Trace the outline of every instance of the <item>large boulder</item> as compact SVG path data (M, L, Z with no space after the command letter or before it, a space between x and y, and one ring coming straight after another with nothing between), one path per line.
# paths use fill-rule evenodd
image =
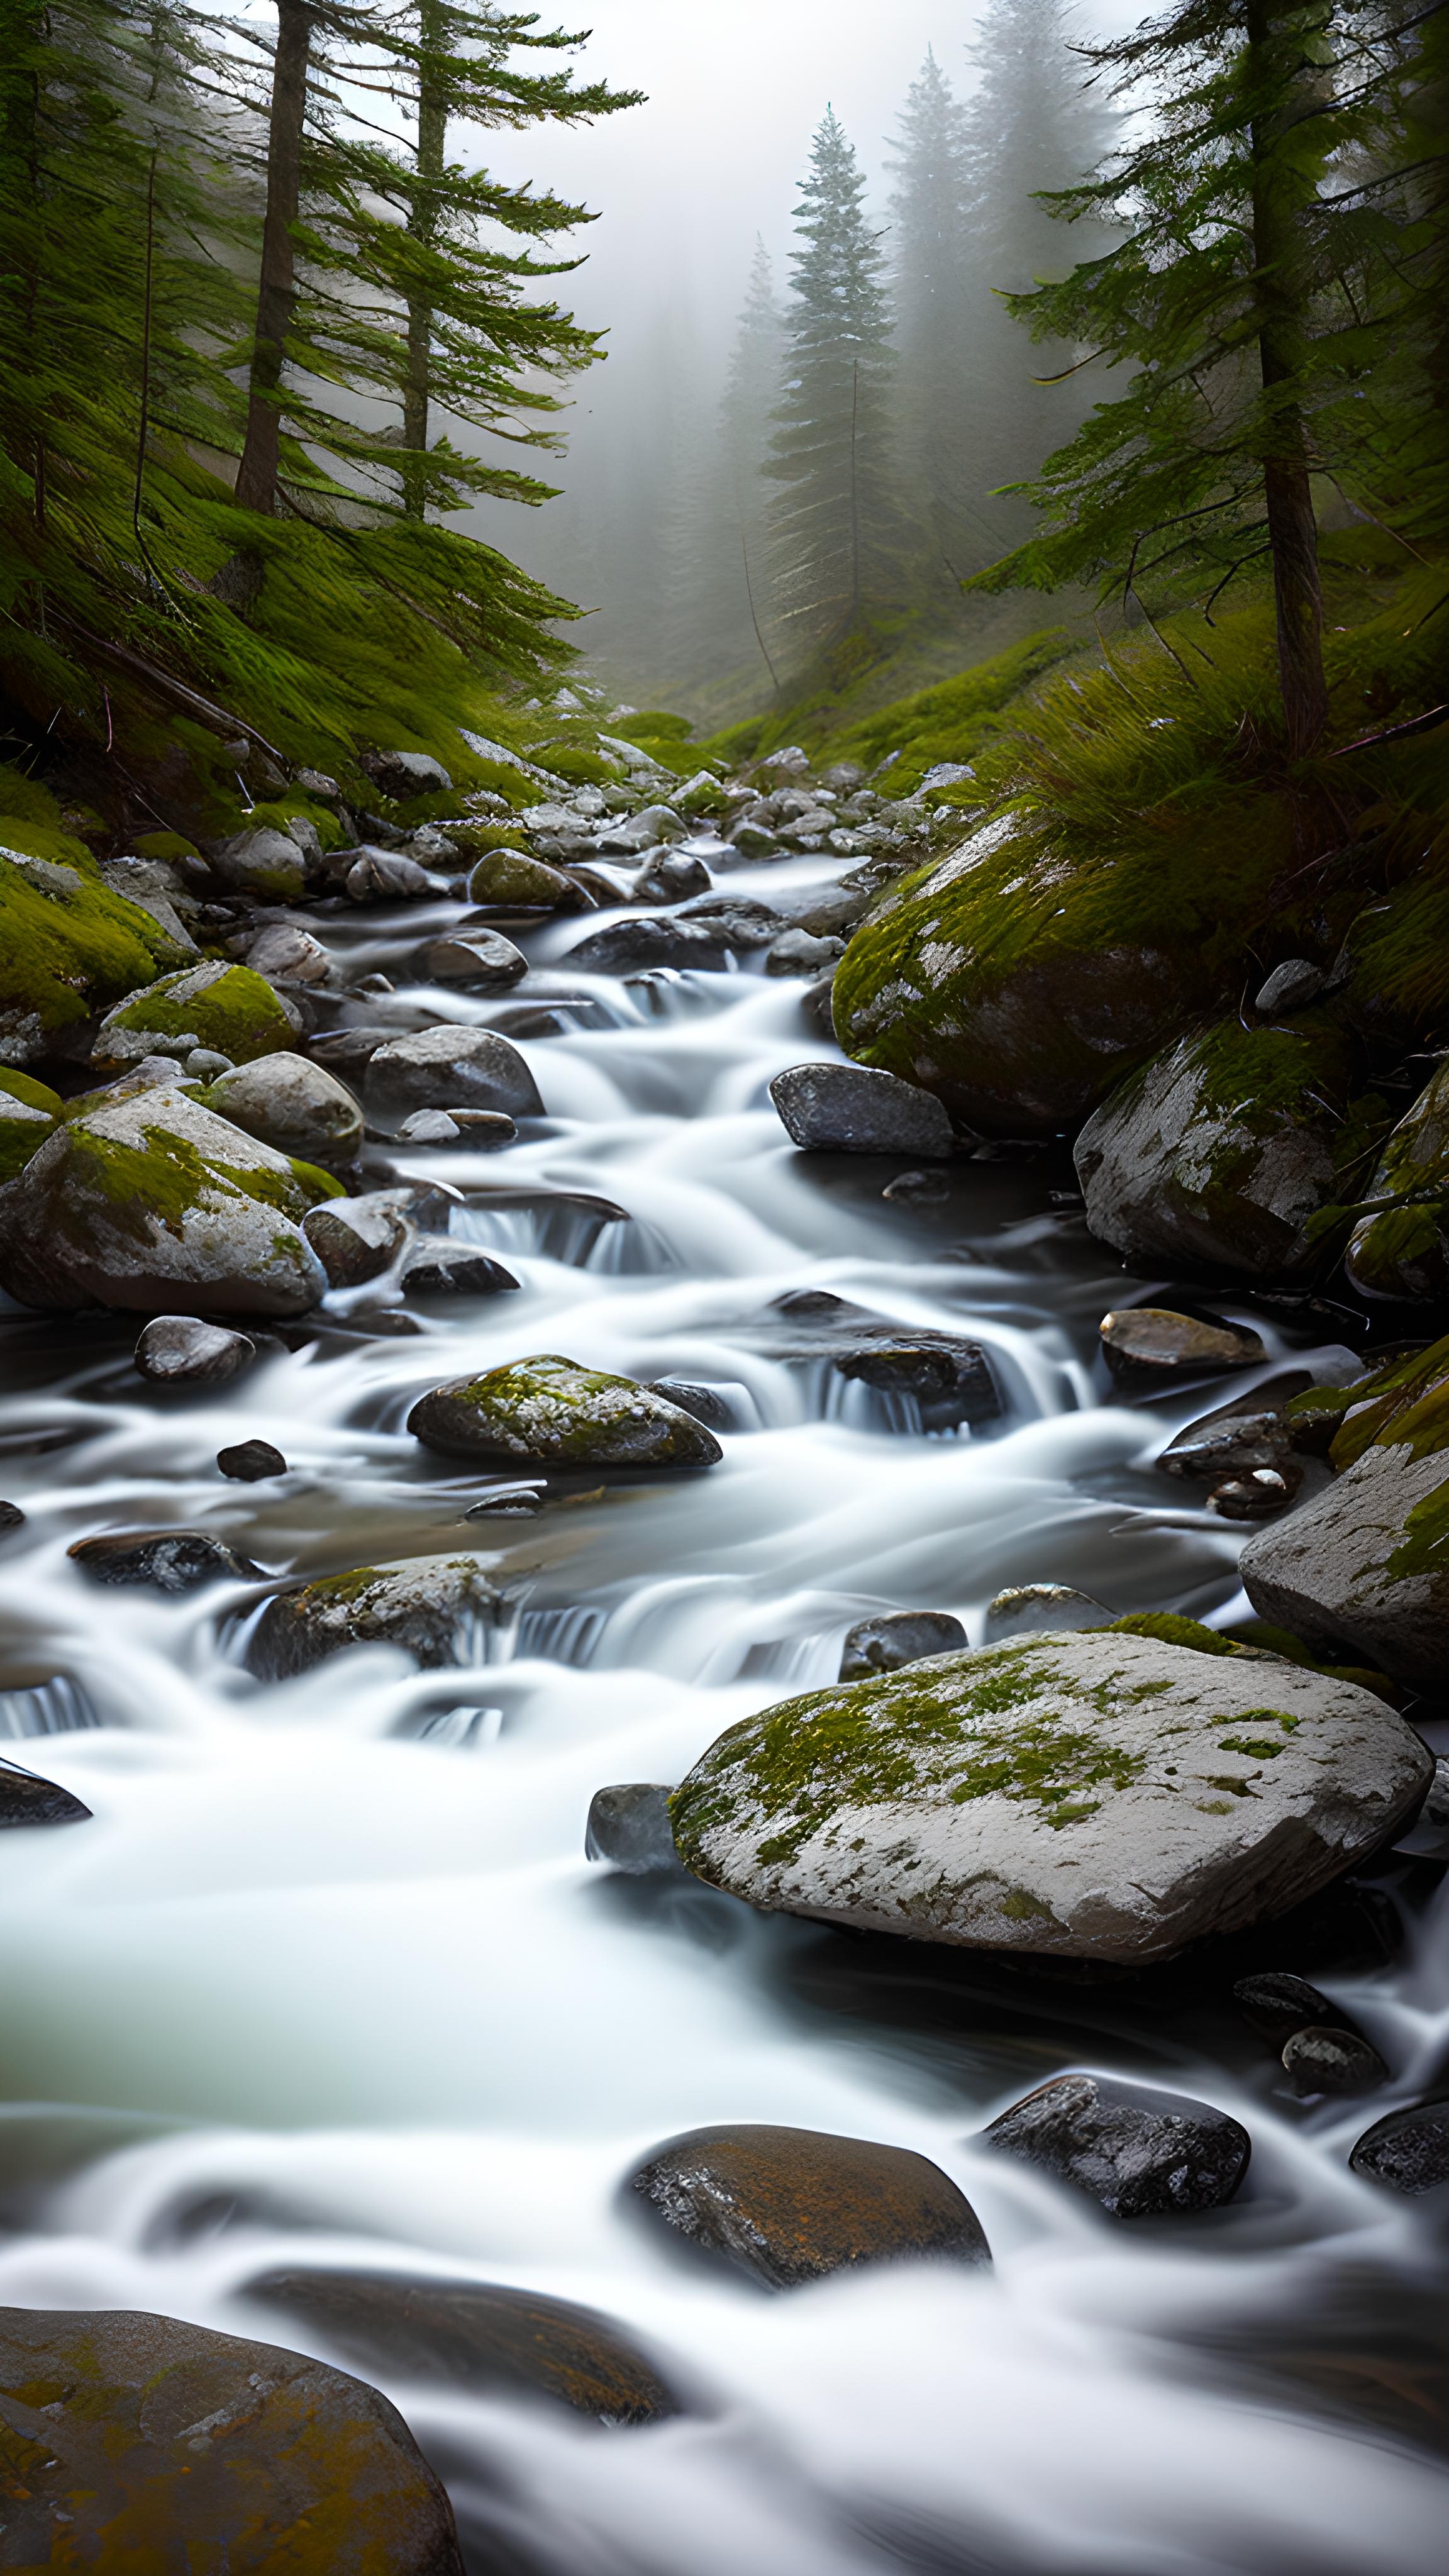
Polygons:
M1432 1760L1416 1735L1369 1691L1280 1661L1206 1652L1110 1630L1037 1635L797 1698L728 1729L693 1768L671 1802L676 1847L694 1873L758 1906L951 1945L1140 1964L1287 1911L1385 1839L1414 1811L1432 1776Z
M426 1669L467 1661L481 1626L495 1622L500 1600L479 1556L465 1555L417 1557L394 1564L365 1567L314 1581L269 1601L247 1644L246 1665L259 1679L280 1680L308 1670L332 1654L357 1644L383 1644L408 1652Z
M23 1305L63 1311L99 1305L143 1312L285 1316L309 1309L327 1292L327 1274L300 1229L307 1210L338 1187L326 1175L246 1136L177 1088L162 1086L96 1108L61 1125L16 1179L0 1190L0 1285Z
M281 1051L238 1067L211 1084L205 1095L206 1105L237 1127L280 1152L326 1167L346 1166L356 1158L364 1139L364 1122L359 1102L344 1084L322 1066L290 1051Z
M238 1064L291 1048L296 1033L295 1016L265 980L248 967L212 961L166 977L130 995L103 1019L94 1051L97 1064L122 1067L160 1052L183 1058L193 1049L213 1051Z
M1132 1261L1203 1266L1248 1276L1294 1276L1321 1258L1311 1221L1349 1187L1367 1132L1362 1117L1347 1116L1355 1080L1353 1053L1344 1035L1325 1020L1304 1018L1294 1026L1244 1029L1235 1018L1191 1033L1127 1076L1083 1127L1074 1152L1091 1232Z
M1341 1475L1312 1501L1251 1539L1239 1567L1251 1601L1264 1618L1323 1648L1348 1648L1391 1674L1438 1692L1449 1664L1449 1343L1448 1338L1405 1363L1344 1392L1352 1398L1328 1453Z
M0 1184L11 1179L21 1171L53 1131L63 1115L63 1102L53 1090L24 1072L0 1066Z
M408 1417L408 1429L427 1447L464 1458L522 1460L555 1466L704 1467L718 1463L722 1453L713 1433L650 1387L613 1373L587 1369L561 1355L539 1355L442 1385L418 1400Z
M861 1066L808 1063L786 1069L770 1082L770 1097L791 1140L801 1149L943 1158L953 1153L955 1138L949 1115L934 1095L885 1072Z
M2 2559L7 2568L109 2571L119 2576L183 2576L183 2571L223 2570L233 2576L441 2576L463 2576L455 2528L445 2493L394 2407L373 2387L297 2353L142 2312L0 2310L0 2419L7 2462Z
M58 1050L90 1016L182 960L182 950L147 910L114 891L100 877L83 846L58 834L48 836L65 857L47 858L14 846L0 846L0 1052L11 1065L35 1064ZM8 821L1 829L9 836L15 829Z
M872 2141L774 2125L740 2124L694 2131L655 2152L632 2176L632 2188L656 2218L697 2246L773 2289L789 2288L865 2264L912 2257L947 2257L976 2263L988 2257L986 2238L967 2199L938 2166L914 2151Z
M476 1108L502 1112L515 1119L543 1115L543 1102L523 1056L506 1038L488 1029L446 1024L387 1040L367 1057L363 1097L369 1116L383 1129L394 1130L418 1109Z
M1441 1066L1390 1136L1367 1188L1365 1207L1349 1242L1345 1265L1350 1278L1363 1295L1398 1300L1444 1300L1449 1293L1449 1065Z

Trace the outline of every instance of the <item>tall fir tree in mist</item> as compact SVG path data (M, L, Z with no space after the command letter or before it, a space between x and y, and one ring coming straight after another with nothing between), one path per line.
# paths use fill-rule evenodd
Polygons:
M773 264L762 239L757 238L744 305L739 316L720 413L716 516L720 607L732 603L724 622L733 661L768 652L774 602L767 505L769 488L763 479L770 452L774 412L781 396L786 346L785 318L776 293Z
M779 489L771 514L772 575L781 618L797 656L828 645L848 632L860 615L891 601L899 590L901 541L891 453L891 386L893 363L884 253L864 210L865 181L854 149L830 108L816 135L796 214L797 240L787 321L786 378L765 473Z
M909 500L933 561L942 570L969 555L972 527L979 522L979 470L963 428L973 408L972 289L976 253L971 231L976 191L968 115L930 51L903 107L889 165L895 173L889 245L896 320L897 376L897 447Z

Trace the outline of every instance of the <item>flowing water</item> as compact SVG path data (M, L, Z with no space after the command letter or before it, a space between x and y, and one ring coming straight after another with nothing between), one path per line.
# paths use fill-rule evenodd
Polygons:
M1349 2176L1345 2150L1374 2109L1297 2105L1211 1975L1141 1991L1052 1980L752 1912L684 1879L629 1880L582 1857L590 1794L610 1780L673 1781L728 1722L835 1674L846 1626L878 1606L952 1609L978 1637L985 1602L1008 1582L1065 1580L1116 1606L1232 1616L1239 1537L1151 1468L1164 1438L1222 1390L1132 1407L1108 1391L1094 1329L1123 1282L1058 1192L1072 1177L1050 1159L959 1163L938 1206L883 1201L891 1164L794 1153L767 1102L771 1074L830 1045L806 1034L798 987L747 972L614 983L568 973L577 921L532 935L533 983L502 1005L411 990L402 960L442 908L315 921L352 973L385 966L398 992L350 1013L517 1022L558 996L524 1046L550 1115L506 1154L396 1150L395 1168L460 1190L454 1225L517 1271L520 1295L423 1303L415 1334L301 1336L215 1396L158 1395L130 1370L130 1330L6 1316L0 1485L30 1516L0 1559L6 1751L82 1796L94 1823L4 1838L0 2303L147 2308L307 2347L245 2288L276 2265L354 2265L526 2286L603 2308L659 2355L690 2411L632 2431L383 2379L452 2489L471 2568L560 2576L865 2576L883 2570L1166 2576L1293 2570L1415 2576L1446 2564L1446 2274L1432 2220ZM620 2183L650 2147L693 2124L791 2122L919 2148L963 2185L991 2237L990 2273L918 2265L859 2273L779 2298L673 2257L621 2200ZM183 1596L88 1587L65 1553L81 1534L184 1523L218 1532L271 1572L329 1569L469 1545L491 1557L514 1610L463 1669L418 1672L398 1653L364 1648L270 1688L241 1667L243 1586ZM459 1524L482 1481L420 1451L402 1428L410 1401L446 1376L539 1351L723 1389L735 1425L711 1474L558 1493L535 1515ZM1125 2226L975 2143L984 2122L1033 2083L1074 2063L1168 2082L1233 2110L1255 2141L1248 2188L1213 2218ZM1381 2046L1403 2099L1432 2079L1448 2033L1434 1872L1403 1863L1330 1913L1311 1960L1259 1945L1259 1964L1309 1965ZM999 1424L925 1438L913 1405L769 1353L765 1309L809 1285L906 1324L968 1332L989 1351L1006 1402ZM287 1478L250 1488L217 1476L216 1449L254 1435L285 1451ZM628 1212L484 1203L502 1181L604 1195ZM749 871L751 893L804 884L810 863ZM1332 1377L1344 1355L1298 1339L1292 1357Z

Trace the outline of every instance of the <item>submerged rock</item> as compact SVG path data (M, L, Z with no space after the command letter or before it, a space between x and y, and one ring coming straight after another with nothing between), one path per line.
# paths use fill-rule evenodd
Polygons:
M769 1094L792 1141L801 1149L945 1157L953 1153L955 1140L951 1119L941 1102L931 1094L891 1074L859 1066L810 1063L791 1068L772 1079Z
M944 2257L971 2262L989 2261L989 2249L975 2213L957 2186L928 2159L907 2149L802 2129L760 2125L736 2125L692 2131L655 2154L631 2176L632 2188L655 2216L708 2254L719 2256L772 2289L792 2288L846 2268L910 2257Z
M57 1784L4 1762L0 1762L0 1829L69 1824L90 1819L93 1812L74 1795Z
M1367 1212L1355 1227L1344 1259L1348 1277L1365 1296L1401 1300L1443 1300L1449 1292L1449 1064L1440 1068L1389 1137L1366 1191Z
M1293 1973L1268 1971L1251 1975L1236 1982L1232 1993L1251 2029L1279 2046L1308 2028L1333 2028L1353 2033L1357 2026L1308 1981Z
M300 1229L307 1210L338 1187L327 1176L252 1139L178 1090L162 1086L89 1111L61 1126L16 1180L0 1192L0 1285L24 1305L65 1311L96 1304L143 1311L271 1315L300 1314L325 1293L325 1273Z
M1098 1327L1104 1354L1113 1375L1122 1376L1137 1372L1167 1375L1215 1372L1259 1365L1268 1355L1260 1336L1253 1329L1217 1320L1208 1322L1168 1309L1145 1307L1110 1312Z
M628 1875L649 1875L680 1870L669 1818L670 1786L650 1783L609 1784L593 1794L586 1823L585 1856L590 1862L607 1862Z
M290 1051L281 1051L224 1074L207 1089L206 1105L232 1124L280 1152L325 1167L347 1166L355 1159L363 1143L364 1127L360 1104L344 1084L322 1066Z
M469 1554L424 1556L323 1577L269 1601L248 1642L245 1658L248 1670L262 1680L277 1681L306 1671L334 1653L358 1644L393 1646L406 1651L425 1669L468 1662L479 1628L497 1620L500 1596L484 1570L488 1560Z
M1349 2158L1351 2170L1372 2182L1409 2196L1420 2196L1449 2182L1449 2101L1439 2100L1392 2112L1364 2133L1356 2143Z
M501 1112L515 1119L542 1116L544 1105L524 1058L508 1039L491 1030L446 1024L390 1039L369 1054L364 1079L364 1101L369 1115L383 1130L394 1130L416 1109L474 1108Z
M318 2269L274 2271L247 2282L242 2295L282 2311L358 2367L411 2382L475 2394L541 2398L611 2425L643 2424L677 2415L681 2405L650 2359L608 2318L593 2310L529 2291L473 2282Z
M1287 1911L1387 1839L1425 1794L1433 1760L1416 1735L1375 1695L1336 1678L1259 1658L1202 1652L1115 1630L1035 1636L796 1698L728 1729L695 1764L671 1802L676 1846L694 1873L760 1907L955 1945L1140 1964Z
M560 1355L540 1355L441 1386L418 1400L408 1417L408 1429L428 1447L453 1455L581 1466L702 1467L716 1464L723 1454L712 1434L677 1406L632 1379L583 1367Z
M149 2571L224 2570L231 2576L407 2576L464 2576L451 2507L399 2414L376 2389L300 2354L147 2313L0 2310L0 2419L13 2472L5 2506L4 2556L11 2567Z
M1126 1078L1081 1130L1074 1152L1090 1230L1130 1260L1203 1265L1251 1277L1296 1275L1322 1257L1310 1220L1344 1193L1373 1128L1346 1115L1355 1084L1353 1053L1344 1034L1329 1022L1245 1031L1235 1018L1180 1040Z
M1389 2082L1389 2070L1378 2053L1365 2038L1341 2027L1311 2025L1290 2035L1281 2052L1281 2063L1295 2091L1302 2096L1354 2096L1372 2091Z
M134 1348L133 1361L139 1375L155 1383L214 1385L228 1382L253 1363L257 1346L249 1335L188 1316L161 1315L153 1318L143 1329Z
M952 1613L908 1612L880 1613L854 1623L843 1640L839 1680L852 1681L901 1668L938 1654L961 1651L968 1642L961 1622Z
M213 1050L237 1066L262 1056L291 1049L300 1020L262 977L246 966L209 962L165 977L124 999L102 1020L93 1055L98 1065L124 1067L157 1052L181 1057L198 1048Z
M63 1114L63 1104L58 1094L32 1077L9 1066L0 1066L0 1185L16 1176L53 1132Z
M110 1533L76 1542L66 1552L91 1581L105 1585L150 1587L171 1594L185 1593L215 1581L259 1579L263 1570L211 1533L192 1529L133 1533Z
M988 1645L1027 1635L1049 1632L1064 1633L1100 1628L1112 1621L1112 1611L1092 1597L1072 1587L1046 1583L1004 1588L987 1606L982 1642Z
M1250 2134L1232 2117L1191 2097L1083 2072L1055 2078L1013 2106L982 2133L986 2143L1044 2169L1096 2200L1111 2214L1122 2219L1196 2213L1222 2206L1233 2198L1246 2174L1251 2152Z
M271 1444L258 1437L223 1448L218 1452L216 1463L221 1474L229 1479L246 1482L262 1481L288 1472L286 1457Z

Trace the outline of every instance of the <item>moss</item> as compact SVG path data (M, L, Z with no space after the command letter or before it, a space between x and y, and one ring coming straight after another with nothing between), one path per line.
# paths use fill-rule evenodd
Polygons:
M337 1184L305 1164L292 1165L286 1173L262 1164L234 1163L200 1149L193 1140L161 1125L143 1127L141 1144L102 1135L83 1121L68 1128L69 1155L62 1229L86 1231L88 1205L103 1202L115 1231L142 1245L150 1241L156 1222L178 1237L188 1216L204 1197L228 1190L298 1221L320 1198L337 1194Z
M638 1394L637 1382L612 1373L584 1369L561 1355L546 1355L490 1372L476 1380L448 1390L460 1403L475 1405L494 1419L512 1417L526 1425L531 1438L539 1438L564 1458L590 1464L601 1456L607 1464L614 1448L611 1420L590 1421L585 1409L592 1400L621 1393Z
M237 964L217 973L214 968L191 968L150 985L108 1016L105 1029L169 1039L187 1038L222 1053L238 1064L292 1047L293 1029L269 983L250 969Z
M1387 1445L1399 1441L1401 1421L1449 1382L1449 1336L1445 1336L1424 1352L1409 1354L1340 1392L1344 1399L1339 1429L1334 1436L1328 1453L1333 1466L1342 1472L1376 1443ZM1427 1420L1418 1426L1418 1436L1423 1437L1430 1427Z
M1399 1581L1424 1580L1449 1574L1449 1477L1411 1508L1405 1518L1402 1536L1388 1557L1386 1570L1391 1579Z
M62 1114L63 1105L58 1095L45 1085L14 1069L0 1066L0 1185L17 1176L54 1130Z
M0 1026L10 1054L41 1055L48 1039L155 977L158 968L179 962L176 946L150 915L101 884L85 845L56 829L6 819L0 829L0 947Z
M335 812L328 806L301 795L288 794L255 805L247 819L249 828L273 828L285 832L291 821L298 818L311 822L315 828L324 852L345 846L345 834Z
M136 856L167 862L173 862L188 858L199 858L201 854L196 845L178 832L163 830L144 834L135 839L133 846Z
M1101 1632L1137 1636L1211 1655L1231 1657L1237 1650L1233 1640L1189 1617L1170 1613L1134 1613L1105 1624Z

